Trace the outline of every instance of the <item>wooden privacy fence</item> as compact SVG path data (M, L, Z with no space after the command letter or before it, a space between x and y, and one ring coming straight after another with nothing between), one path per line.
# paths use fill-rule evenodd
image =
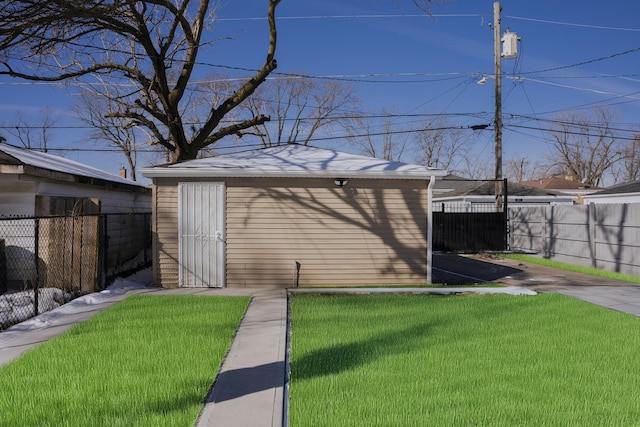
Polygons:
M150 264L151 230L149 213L133 214L113 214L0 219L0 330L44 311L50 310L80 295L101 290L118 275Z
M509 208L511 248L533 251L546 258L574 264L598 268L630 275L640 276L640 203L632 204L598 204L565 206L521 207Z

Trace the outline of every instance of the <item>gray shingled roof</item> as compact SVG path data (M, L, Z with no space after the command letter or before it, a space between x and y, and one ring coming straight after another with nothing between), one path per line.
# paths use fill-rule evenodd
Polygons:
M615 194L636 193L640 193L640 180L636 181L633 181L625 183L615 185L610 187L605 190L594 193L594 195L599 195L597 196L610 194L612 195Z
M495 181L462 181L458 185L458 189L451 191L439 194L440 197L473 196L478 196L495 195ZM509 182L507 186L507 194L510 196L560 196L561 194L557 192Z

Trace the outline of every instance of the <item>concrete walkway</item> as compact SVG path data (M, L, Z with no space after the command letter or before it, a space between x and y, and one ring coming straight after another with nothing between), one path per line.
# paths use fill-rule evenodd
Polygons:
M252 300L244 317L212 390L196 423L197 427L214 426L237 427L244 426L282 426L284 418L284 407L286 364L285 360L287 335L287 297L285 289L254 292Z

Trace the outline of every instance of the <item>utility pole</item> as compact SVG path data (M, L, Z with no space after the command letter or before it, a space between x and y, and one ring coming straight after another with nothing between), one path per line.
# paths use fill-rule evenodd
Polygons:
M502 113L501 62L501 12L502 8L499 2L494 2L494 21L493 25L494 33L494 54L495 106L495 117L494 121L495 133L495 202L496 211L502 210Z

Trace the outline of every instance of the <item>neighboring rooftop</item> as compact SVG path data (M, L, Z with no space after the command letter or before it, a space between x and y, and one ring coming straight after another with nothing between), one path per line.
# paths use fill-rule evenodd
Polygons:
M80 177L75 181L83 183L96 183L97 180L107 183L116 183L131 186L148 188L147 186L84 164L62 157L18 147L5 143L0 143L0 166L5 165L10 167L10 169L6 168L0 169L4 173L30 174L43 176L42 171L50 171L61 174L67 177ZM64 177L58 175L59 179ZM25 167L30 169L25 171Z
M462 196L478 196L495 195L495 181L462 181L455 190L439 194L439 197L446 197L446 198ZM522 197L523 196L559 196L559 192L534 187L516 183L509 182L507 186L507 193L509 197L516 196Z
M479 181L472 180L455 175L451 174L447 174L447 175L437 180L433 188L434 188L435 192L442 193L468 187L470 182L477 182Z
M523 181L520 184L539 188L555 190L591 190L593 191L601 189L594 186L586 185L579 181L566 177L556 177L542 178L533 180Z
M593 194L598 196L603 195L625 194L632 193L640 193L640 180L634 181L618 184L610 187L604 190L598 192Z

